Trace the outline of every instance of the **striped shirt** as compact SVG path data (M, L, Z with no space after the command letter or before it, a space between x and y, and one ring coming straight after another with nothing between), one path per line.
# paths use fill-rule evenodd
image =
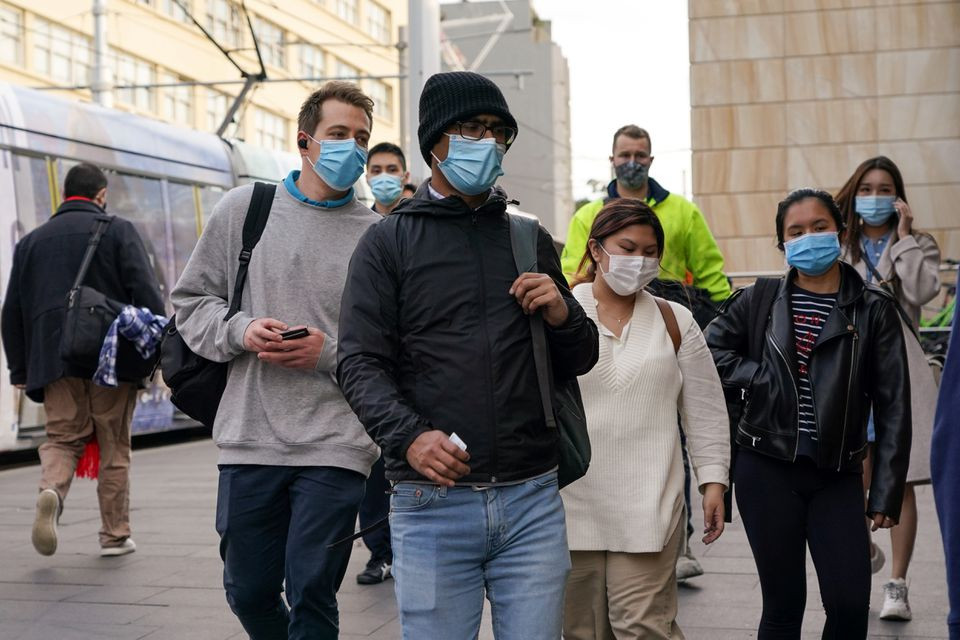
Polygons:
M794 286L791 291L791 303L796 351L799 403L799 429L800 433L798 454L817 459L817 432L809 370L811 353L830 312L836 303L836 294L820 294L809 292Z

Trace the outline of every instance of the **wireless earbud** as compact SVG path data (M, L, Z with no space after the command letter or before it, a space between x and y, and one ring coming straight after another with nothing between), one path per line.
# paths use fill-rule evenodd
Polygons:
M297 143L299 148L304 149L306 149L308 145L308 141L305 139L298 139Z

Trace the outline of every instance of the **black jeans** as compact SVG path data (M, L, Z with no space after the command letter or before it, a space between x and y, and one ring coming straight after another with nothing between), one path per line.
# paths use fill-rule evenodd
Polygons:
M382 457L375 463L367 480L365 494L359 510L359 520L360 528L364 529L388 517L390 498L388 492L391 486L385 477L385 465ZM392 563L392 554L389 524L385 523L380 527L364 535L362 540L371 552L372 558L381 561Z
M339 621L336 594L346 571L353 544L345 543L329 549L329 543L352 535L364 489L364 475L336 467L293 467L246 465L220 465L216 528L221 537L220 551L224 564L224 583L228 604L252 640L335 640L338 636ZM285 580L288 610L281 597Z
M813 460L801 457L794 463L780 461L750 451L739 450L735 471L736 499L758 570L763 598L763 611L758 634L760 640L799 639L806 600L806 549L808 545L816 570L826 617L822 638L826 640L858 640L867 638L868 617L871 579L869 542L865 522L862 482L859 474L817 469Z

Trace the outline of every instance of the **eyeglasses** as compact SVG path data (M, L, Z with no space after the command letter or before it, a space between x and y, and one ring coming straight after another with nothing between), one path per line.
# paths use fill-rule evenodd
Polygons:
M473 140L479 140L485 137L487 130L491 131L496 142L505 145L510 145L515 140L517 133L517 129L504 125L488 126L481 122L476 121L458 122L455 123L461 136L466 139Z

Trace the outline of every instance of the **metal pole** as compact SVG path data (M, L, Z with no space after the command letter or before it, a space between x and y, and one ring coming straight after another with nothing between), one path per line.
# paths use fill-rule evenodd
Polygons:
M105 107L113 107L113 97L112 90L113 86L111 70L107 66L108 49L107 34L107 0L94 0L92 9L94 24L94 58L93 79L91 86L94 101Z
M409 68L407 57L409 52L408 41L408 28L405 24L398 28L399 41L396 46L398 50L399 80L399 147L404 150L405 157L410 148L407 115L409 108L409 84L405 75ZM407 159L408 165L411 159Z
M409 171L414 178L422 180L432 174L429 166L423 161L417 136L419 125L419 99L425 82L431 75L440 72L440 12L437 0L408 0L409 33L407 129L409 133L406 151Z

